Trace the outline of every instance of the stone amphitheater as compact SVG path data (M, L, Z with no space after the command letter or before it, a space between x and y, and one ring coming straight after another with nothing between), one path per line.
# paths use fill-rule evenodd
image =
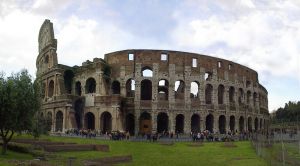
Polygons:
M52 122L51 132L63 131L70 129L90 129L100 131L104 133L112 131L128 131L132 134L169 131L187 134L191 132L206 130L221 133L225 133L229 131L257 131L266 129L269 123L268 100L268 92L259 82L257 72L247 67L228 60L199 54L178 51L164 50L150 50L132 49L113 52L104 55L104 59L96 58L91 61L82 62L82 66L69 66L58 64L57 51L57 41L54 36L53 24L49 20L45 20L40 29L38 40L39 46L39 54L36 60L37 78L41 83L42 95L42 116L47 116Z

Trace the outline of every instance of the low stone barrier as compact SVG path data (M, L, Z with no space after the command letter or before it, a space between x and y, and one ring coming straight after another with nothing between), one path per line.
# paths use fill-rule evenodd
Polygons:
M132 162L133 158L132 159L132 155L127 155L123 156L118 156L106 157L98 159L88 160L84 162L84 165L87 166L101 166L105 165L118 164L123 163Z
M50 152L68 151L99 151L108 152L109 150L109 146L107 145L103 145L85 144L80 144L70 145L67 144L63 145L44 145L44 150Z
M67 142L52 142L48 140L42 140L26 139L14 139L10 142L22 143L26 144L41 145L41 146L46 145L62 145L71 144L75 144L77 143Z

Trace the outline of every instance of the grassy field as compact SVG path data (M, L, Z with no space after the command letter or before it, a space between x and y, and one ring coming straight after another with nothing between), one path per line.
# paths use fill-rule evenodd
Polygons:
M196 147L187 146L188 142L182 142L171 145L162 145L158 143L142 142L118 141L100 140L80 138L52 137L44 136L40 139L49 139L53 141L74 142L82 144L108 144L110 147L110 152L99 152L95 151L77 152L61 152L55 153L56 158L50 161L56 165L61 165L65 163L69 157L76 157L77 163L85 159L92 159L106 156L133 155L133 162L125 165L134 165L138 166L145 165L176 165L207 165L222 166L226 165L235 166L263 166L268 164L264 160L256 156L254 149L251 146L250 142L237 142L233 143L238 147L223 147L224 143L204 143L204 146ZM22 159L30 159L31 157L27 155L9 152L7 156L4 157L0 155L1 160L5 158L5 162L9 159L13 158Z

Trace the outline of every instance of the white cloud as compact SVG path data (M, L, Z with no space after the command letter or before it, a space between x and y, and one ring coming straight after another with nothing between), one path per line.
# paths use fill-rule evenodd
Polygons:
M194 19L187 22L183 15L177 17L179 24L172 33L174 41L182 48L189 47L199 48L205 50L210 47L219 43L225 43L226 47L221 46L213 50L210 50L206 53L220 56L227 59L236 60L240 63L248 66L260 72L265 71L277 76L285 76L296 77L300 82L300 77L295 74L299 72L299 58L300 50L298 46L300 41L300 27L297 20L289 20L291 13L289 13L289 9L294 8L300 9L297 5L292 7L290 3L287 7L278 11L268 10L254 10L250 12L231 19L230 18L225 20L221 15L208 15L206 19ZM252 3L251 8L253 8Z

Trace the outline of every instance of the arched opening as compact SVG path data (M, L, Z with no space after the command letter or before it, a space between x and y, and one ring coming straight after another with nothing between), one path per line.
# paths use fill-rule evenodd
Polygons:
M95 128L95 117L93 113L89 112L85 114L85 121L84 119L85 124L85 128L88 129L94 130Z
M257 93L255 91L253 94L253 106L256 107L257 95Z
M219 130L220 134L225 134L226 132L226 117L224 115L220 115L222 116L219 116Z
M74 76L74 74L72 70L66 70L64 73L64 80L65 90L67 94L71 94L72 90L72 84Z
M218 88L218 104L224 104L224 85L219 85Z
M247 91L247 104L249 105L250 104L251 92L249 91Z
M56 127L55 131L58 131L56 132L60 131L60 133L63 129L63 113L60 111L59 110L56 114L56 121L55 125Z
M135 119L133 114L130 113L126 115L126 121L125 119L126 125L126 131L127 131L131 134L129 135L134 135L135 131Z
M199 96L199 83L195 81L191 82L190 97L191 98L198 98Z
M145 77L153 77L153 72L151 68L147 66L145 67L143 67L142 70L142 76Z
M191 118L191 131L194 132L200 132L200 116L197 114L193 114Z
M110 133L112 128L112 117L110 113L108 112L103 112L101 115L101 129L102 133Z
M214 122L214 118L212 114L210 114L206 116L206 130L211 131L209 132L213 132L213 130L214 124L213 126Z
M48 97L52 97L54 94L54 82L52 79L49 83L48 92Z
M255 118L255 127L254 125L255 129L254 127L255 131L258 131L258 118Z
M134 97L135 93L135 80L131 79L128 79L126 83L126 96L129 97Z
M180 114L176 116L176 119L175 132L180 133L184 133L184 115Z
M158 100L168 100L168 90L169 84L167 80L166 80L163 79L159 81L158 88Z
M82 98L78 99L77 99L74 104L75 116L76 126L79 130L80 129L84 126L82 124L84 109L84 99Z
M212 80L212 72L206 72L204 76L204 80L208 81Z
M234 87L231 86L229 89L229 101L230 103L234 103L235 102L234 97L235 91Z
M168 119L168 115L165 113L159 113L157 116L157 132L160 133L168 131L168 124L169 120Z
M146 79L146 80L141 81L141 100L152 100L152 83L151 81Z
M175 99L182 99L180 100L184 99L185 88L185 84L184 81L180 80L179 80L175 82L175 90L174 88L175 92Z
M238 102L240 106L243 102L244 94L244 93L242 88L239 88L239 93Z
M250 117L248 117L248 131L252 132L252 118Z
M52 123L53 125L52 120L52 114L53 113L49 112L47 114L47 120L46 118L47 126L47 131L51 131Z
M235 130L235 117L234 116L230 116L230 131L234 132Z
M212 98L213 86L211 84L207 84L205 90L205 100L206 104L212 104Z
M86 84L85 89L86 89L86 93L95 93L96 91L96 82L94 78L91 77L86 80Z
M76 95L81 96L82 92L81 82L77 81L75 84L75 91Z
M242 132L244 131L244 118L242 115L239 119L239 131Z
M141 134L148 134L152 132L152 129L151 116L149 113L145 112L143 112L140 116L140 130L139 130Z
M120 83L117 81L113 81L111 87L112 94L120 94Z
M261 130L263 126L262 125L262 119L260 119L260 130Z

